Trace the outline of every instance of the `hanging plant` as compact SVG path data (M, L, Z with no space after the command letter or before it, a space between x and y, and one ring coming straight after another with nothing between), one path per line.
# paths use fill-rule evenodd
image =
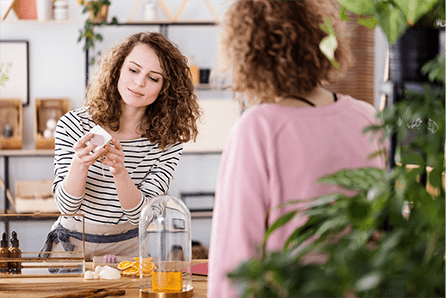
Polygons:
M80 34L78 40L80 42L85 39L85 44L83 48L84 51L89 51L90 49L94 49L96 41L101 42L103 39L102 35L96 31L98 27L102 26L107 25L108 8L112 3L108 0L91 0L93 1L78 0L78 3L84 7L82 13L88 13L89 17L85 21L83 29L80 30ZM96 61L96 57L102 53L99 51L91 57L89 61L89 65L93 65ZM117 18L113 16L111 23L113 25L119 25Z

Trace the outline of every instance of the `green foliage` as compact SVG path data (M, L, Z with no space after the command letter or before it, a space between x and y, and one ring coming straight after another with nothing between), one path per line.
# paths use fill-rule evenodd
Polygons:
M334 52L335 52L338 46L337 37L336 39L336 34L332 25L330 18L326 17L324 25L323 23L319 25L321 29L322 30L329 35L327 35L327 36L322 39L319 45L319 47L321 51L330 61L335 68L339 68L340 67L339 63L335 60L334 56Z
M445 239L444 234L444 192L432 199L423 186L406 176L408 172L399 168L391 172L375 169L360 169L353 172L345 171L326 177L321 180L359 191L355 197L347 197L339 194L320 198L314 201L312 207L307 214L311 216L304 226L298 228L288 240L283 251L273 252L265 252L262 258L249 260L241 265L229 275L237 283L241 290L241 297L342 297L352 293L358 297L418 296L423 297L444 296L445 269L444 264ZM302 256L310 250L328 255L328 260L322 265L302 263ZM409 189L395 191L395 180L404 177L405 183L414 183ZM413 200L409 219L404 218L402 211L407 199ZM271 226L271 230L288 222L289 218L295 216L293 212L284 216ZM301 244L315 235L319 237L307 248ZM333 241L346 229L351 231L337 241ZM405 196L410 192L417 195Z
M444 0L354 0L338 0L342 7L341 16L344 19L348 19L345 10L352 12L358 16L357 23L372 28L377 25L381 27L389 42L392 45L402 36L409 26L413 26L424 16L429 12L437 12L433 17L431 25L435 26L435 17L444 19L444 13L440 14L442 8L444 12Z
M445 55L438 55L436 58L431 61L427 62L422 68L421 71L423 75L428 75L428 79L432 82L436 82L440 83L445 81Z
M107 21L105 20L99 22L93 21L87 18L85 22L82 30L80 30L80 34L78 39L78 43L85 39L85 43L83 49L85 51L92 49L94 49L96 41L100 42L103 40L103 36L99 33L96 32L96 29L102 26L107 25ZM111 1L105 0L87 1L81 0L80 4L84 5L83 13L87 13L92 10L94 16L97 17L103 5L109 6ZM92 56L89 62L90 66L94 64L96 60L96 56L101 54L100 50L97 54ZM113 16L111 23L113 25L119 25L117 18Z

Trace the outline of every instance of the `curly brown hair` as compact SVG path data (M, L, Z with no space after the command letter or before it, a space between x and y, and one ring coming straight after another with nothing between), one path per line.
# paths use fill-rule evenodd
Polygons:
M265 102L273 102L276 97L281 97L285 98L304 95L310 92L316 87L335 80L351 66L353 60L350 48L350 43L347 32L344 28L345 22L340 21L338 7L334 0L281 0L239 0L229 7L222 25L222 35L220 41L220 76L232 76L232 90L243 93L249 104L253 104ZM320 24L324 24L326 16L330 18L338 39L338 47L335 53L335 59L340 65L339 69L335 68L320 50L319 45L321 40L328 35L320 28Z
M157 143L161 149L179 142L187 142L193 139L195 141L198 132L196 123L202 112L199 107L186 57L182 55L177 46L172 43L162 34L151 32L140 32L127 37L103 53L100 63L87 89L84 103L93 121L97 124L106 126L115 131L119 130L123 102L117 87L123 62L137 44L146 44L156 52L163 72L163 86L155 102L146 108L146 121L138 127L145 133L141 136L148 138L152 143Z

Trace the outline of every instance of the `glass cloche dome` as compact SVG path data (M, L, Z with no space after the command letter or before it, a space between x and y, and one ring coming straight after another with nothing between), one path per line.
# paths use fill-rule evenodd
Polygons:
M191 274L191 220L190 211L183 202L175 197L168 195L161 195L153 198L145 204L141 212L139 224L139 248L140 272L140 297L192 297L193 293ZM143 266L149 262L153 263L154 267L153 271L149 274L144 273Z

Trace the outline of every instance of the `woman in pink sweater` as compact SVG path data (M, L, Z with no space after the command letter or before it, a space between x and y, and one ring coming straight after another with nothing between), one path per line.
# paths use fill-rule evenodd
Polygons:
M351 65L351 55L347 33L338 17L338 11L334 1L275 1L261 0L247 1L241 0L235 2L228 10L223 26L221 44L221 57L228 73L232 75L232 87L249 107L230 132L222 158L217 187L209 259L208 297L237 297L237 289L225 275L241 263L256 255L265 232L265 220L267 210L287 201L313 198L340 190L334 186L318 183L318 178L344 169L353 169L363 167L385 167L384 157L370 159L369 155L382 149L377 140L362 132L364 128L373 124L375 120L375 110L372 105L343 94L335 94L324 88L324 83L331 82ZM340 66L336 68L318 46L327 33L319 27L328 15L336 32L337 48L333 57ZM276 231L268 239L267 246L269 250L282 250L285 239L298 227L305 223L306 217L301 218ZM288 210L280 209L272 213L269 219L269 225ZM303 212L306 206L303 202L299 207Z

